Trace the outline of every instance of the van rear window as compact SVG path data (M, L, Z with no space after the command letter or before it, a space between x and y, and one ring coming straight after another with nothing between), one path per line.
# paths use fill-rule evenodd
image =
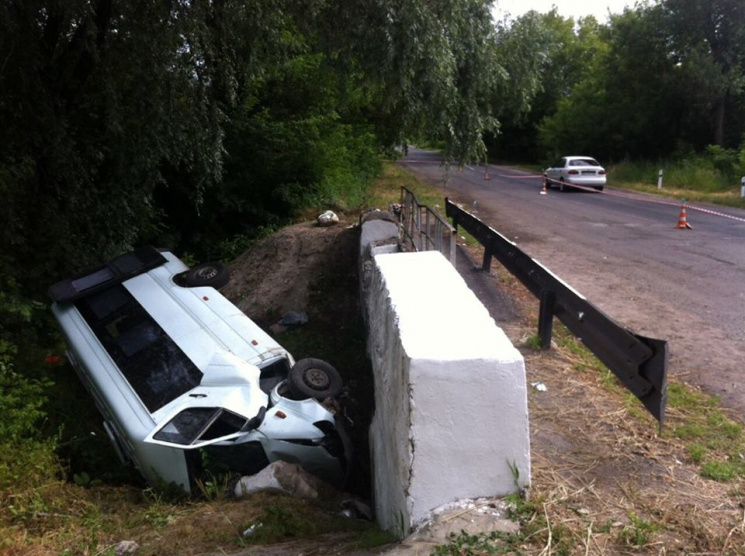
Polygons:
M199 384L203 374L128 291L121 284L78 300L75 305L101 343L150 412L155 411Z

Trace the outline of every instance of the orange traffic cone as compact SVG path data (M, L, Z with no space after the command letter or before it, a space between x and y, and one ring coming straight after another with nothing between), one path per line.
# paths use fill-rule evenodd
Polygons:
M543 179L542 188L540 192L541 195L546 195L547 193L547 178Z
M678 229L692 229L692 227L687 221L686 210L686 206L684 202L681 207L681 211L679 216L679 220L675 228Z

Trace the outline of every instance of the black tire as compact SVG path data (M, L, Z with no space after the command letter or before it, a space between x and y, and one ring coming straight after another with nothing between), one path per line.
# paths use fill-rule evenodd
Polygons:
M559 188L561 192L565 192L567 189L567 187L566 187L563 179L560 180Z
M603 191L604 189L604 187L602 186L598 186L594 188L598 191Z
M194 267L186 272L183 277L184 284L188 287L213 287L217 289L221 288L229 282L230 276L229 270L221 263L217 262L204 263Z
M551 189L552 187L552 183L550 179L546 176L544 176L544 184L546 189Z
M319 359L308 358L297 361L290 371L288 381L291 393L300 399L311 398L321 401L327 398L338 396L342 390L342 379L339 373L331 364Z

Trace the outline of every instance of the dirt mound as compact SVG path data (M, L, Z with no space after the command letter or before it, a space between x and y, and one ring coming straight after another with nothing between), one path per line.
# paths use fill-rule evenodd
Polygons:
M350 230L349 223L341 222L334 226L322 227L313 222L306 222L285 228L258 242L230 265L231 281L221 292L251 318L266 328L279 320L284 313L292 311L309 313L309 303L313 282L329 270L338 266L337 259L339 255L341 236Z

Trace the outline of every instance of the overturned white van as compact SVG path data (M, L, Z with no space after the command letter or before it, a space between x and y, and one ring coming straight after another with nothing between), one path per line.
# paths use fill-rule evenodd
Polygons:
M227 269L216 262L189 268L170 252L143 246L83 275L57 282L49 289L53 312L68 344L68 357L103 416L105 428L122 462L134 465L152 487L160 488L173 483L189 493L205 459L239 474L254 474L274 460L294 462L336 486L343 486L350 467L350 447L335 400L342 390L341 377L329 363L315 359L294 360L289 353L216 290L228 281Z

